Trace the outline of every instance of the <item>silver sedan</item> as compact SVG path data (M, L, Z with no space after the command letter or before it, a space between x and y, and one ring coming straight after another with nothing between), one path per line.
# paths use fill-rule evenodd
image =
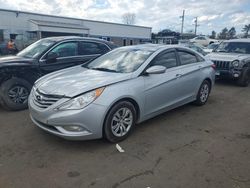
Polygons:
M77 140L97 139L103 137L112 142L117 142L126 138L131 132L136 124L151 118L162 113L187 103L193 102L199 105L204 105L207 101L212 87L214 83L215 75L214 65L211 61L207 60L201 55L187 48L176 46L165 46L148 44L146 45L141 45L118 48L84 65L66 69L52 73L43 77L36 82L29 97L29 108L32 121L39 127L48 132L66 139Z

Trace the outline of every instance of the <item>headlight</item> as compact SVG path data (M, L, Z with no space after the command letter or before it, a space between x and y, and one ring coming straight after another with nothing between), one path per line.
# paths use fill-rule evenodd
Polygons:
M100 96L105 88L106 87L102 87L92 91L85 93L84 94L74 98L66 102L57 108L55 109L60 110L76 110L84 108L87 106Z
M232 63L232 66L235 67L239 67L240 64L238 60L234 60Z

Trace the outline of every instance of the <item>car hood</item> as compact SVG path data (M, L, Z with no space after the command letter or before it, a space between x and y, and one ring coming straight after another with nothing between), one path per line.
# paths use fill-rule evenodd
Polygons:
M1 57L0 60L0 66L7 65L7 64L10 65L24 63L30 63L34 60L33 59L25 58L18 56L4 56L6 57Z
M250 58L250 54L246 54L230 53L223 53L213 52L209 54L205 57L207 57L211 60L222 61L230 61L239 60L248 59Z
M66 69L52 73L41 78L35 83L35 87L42 93L46 94L59 95L63 95L69 97L73 97L83 93L94 89L112 84L126 80L130 79L132 75L131 73L117 73L107 72L95 70L87 69L80 66Z
M210 49L206 48L207 49L203 49L206 53L210 53L214 50L212 49Z

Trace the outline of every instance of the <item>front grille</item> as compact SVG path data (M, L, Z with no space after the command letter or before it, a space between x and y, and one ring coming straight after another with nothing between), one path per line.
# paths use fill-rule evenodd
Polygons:
M214 61L212 62L216 65L216 69L229 69L230 67L230 61Z
M46 108L47 108L52 105L64 96L54 95L47 94L41 93L38 89L34 91L33 98L34 104L41 108L45 109Z

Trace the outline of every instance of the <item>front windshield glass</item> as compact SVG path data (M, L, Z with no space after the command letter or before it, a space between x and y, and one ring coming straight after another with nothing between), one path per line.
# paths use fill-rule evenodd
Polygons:
M250 54L250 43L244 42L222 42L215 51L217 52L232 53L233 53Z
M219 45L217 44L211 43L213 44L208 45L208 47L206 48L210 49L214 49Z
M17 54L17 56L19 56L29 58L35 58L39 56L43 53L56 42L49 39L43 39L41 40L40 40L32 44Z
M153 51L146 49L139 49L123 48L119 48L121 49L116 49L102 56L83 66L84 67L91 69L110 72L127 73L128 73L132 72L138 69L153 52Z

